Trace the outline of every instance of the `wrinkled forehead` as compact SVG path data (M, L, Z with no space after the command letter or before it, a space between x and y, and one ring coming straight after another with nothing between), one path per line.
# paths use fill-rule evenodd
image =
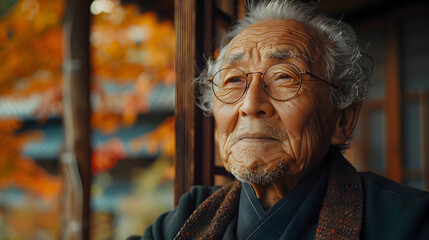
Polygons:
M293 20L269 20L256 23L249 26L236 36L230 43L226 53L225 65L233 64L237 62L244 61L250 58L262 58L258 60L266 58L282 59L293 58L308 62L318 61L324 51L324 45L321 37L314 28L306 24Z

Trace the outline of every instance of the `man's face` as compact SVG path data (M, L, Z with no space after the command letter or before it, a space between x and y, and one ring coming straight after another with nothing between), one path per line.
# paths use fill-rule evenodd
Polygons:
M249 87L245 95L237 102L230 104L226 104L215 98L213 108L219 142L220 155L226 169L231 172L239 179L243 181L261 184L291 179L295 177L299 178L314 166L318 164L325 155L331 143L331 139L335 126L337 113L333 108L329 98L330 90L327 84L317 80L307 74L303 75L302 87L296 97L288 101L283 102L275 100L266 95L260 86L261 74L248 74ZM322 38L309 26L293 20L271 20L254 24L249 26L233 39L227 50L224 67L239 67L245 72L263 72L270 66L276 63L283 62L294 63L302 72L307 70L318 76L325 76L324 62L320 59L324 50ZM297 56L283 56L277 53L291 52L295 52ZM312 62L305 60L304 55L310 58Z

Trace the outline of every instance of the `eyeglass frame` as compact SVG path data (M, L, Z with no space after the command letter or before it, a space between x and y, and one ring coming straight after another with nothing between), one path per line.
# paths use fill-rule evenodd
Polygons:
M220 101L226 104L232 104L238 102L246 93L250 85L248 79L248 75L253 74L259 74L262 76L262 80L260 81L260 85L265 94L271 98L277 101L283 102L288 101L294 98L299 92L302 86L303 78L302 80L302 75L304 74L308 74L313 77L327 84L331 87L337 90L340 88L336 86L325 80L324 79L313 74L309 71L308 70L302 71L298 68L295 64L287 62L278 62L267 67L263 73L258 71L256 72L250 72L246 73L241 69L237 67L223 68L219 70L214 74L212 78L207 78L207 81L211 82L212 90L213 93L216 98ZM268 93L266 89L269 86L264 82L264 77L267 71L272 67L281 64L288 64L294 67L298 70L298 74L300 75L300 84L298 89L294 95L284 100L278 99L272 96ZM221 71L227 69L237 69L244 73L246 82L245 88L241 96L236 100L232 102L226 102L220 99L216 94L214 89L214 85L218 86L217 85L214 81L213 77Z

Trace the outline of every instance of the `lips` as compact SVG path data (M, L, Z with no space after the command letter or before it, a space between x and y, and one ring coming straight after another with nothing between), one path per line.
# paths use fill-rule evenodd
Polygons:
M256 133L248 134L250 133L246 133L244 134L240 134L237 138L238 141L243 140L279 140L271 136L263 133Z
M260 120L257 121L255 120L239 118L241 119L237 125L237 126L230 136L229 146L232 146L240 141L247 141L257 143L269 143L275 141L284 141L287 135L285 133L282 129L277 127L273 124L269 122Z

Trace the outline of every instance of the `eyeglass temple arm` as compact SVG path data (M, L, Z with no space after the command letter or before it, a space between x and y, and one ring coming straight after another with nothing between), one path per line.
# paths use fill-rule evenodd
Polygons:
M207 82L208 81L217 86L216 82L215 84L213 78L207 78Z
M310 72L307 71L304 73L308 74L313 77L324 82L330 86L331 87L335 89L339 89L340 88L323 79L315 75Z

